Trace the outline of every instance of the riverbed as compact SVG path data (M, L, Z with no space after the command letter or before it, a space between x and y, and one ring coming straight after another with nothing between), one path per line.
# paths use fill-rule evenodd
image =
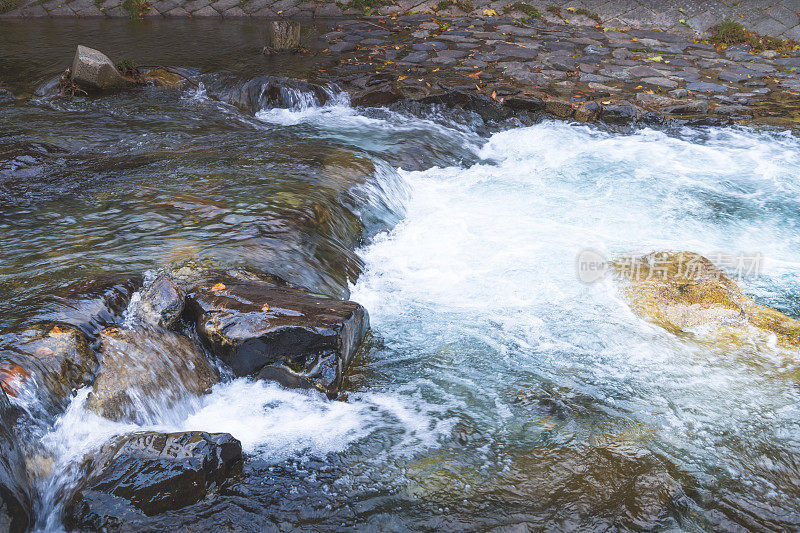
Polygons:
M0 251L0 334L11 335L25 325L69 313L69 296L88 280L229 267L271 273L320 294L357 301L369 310L372 328L340 400L243 378L225 379L208 394L162 410L144 424L110 422L84 409L88 388L77 391L66 412L31 431L35 446L54 459L52 471L36 479L38 530L59 530L64 497L75 484L80 460L114 435L140 429L226 431L241 441L246 458L243 473L211 499L149 519L152 529L311 530L486 530L521 525L537 530L791 530L800 523L800 401L798 360L770 350L732 352L682 339L633 315L610 278L585 284L576 273L576 258L587 248L607 258L667 249L760 258L759 268L740 283L758 302L799 317L800 140L790 131L737 127L639 128L623 133L589 125L547 120L528 126L518 123L486 124L476 115L440 108L355 109L334 84L324 105L294 88L292 106L245 110L225 102L225 93L262 74L309 79L320 66L294 56L260 57L258 27L252 23L176 22L145 26L124 22L42 21L4 36L1 80L19 97L0 101ZM178 68L193 81L177 91L148 87L101 97L62 98L35 92L64 70L78 42L101 49L110 55Z

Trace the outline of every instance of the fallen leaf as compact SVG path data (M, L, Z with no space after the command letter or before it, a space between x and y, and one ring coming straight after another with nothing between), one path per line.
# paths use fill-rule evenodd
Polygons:
M222 283L216 283L216 284L212 286L211 290L213 291L211 292L218 292L226 289L226 286Z
M407 78L407 76L399 76L398 79L398 81L401 81Z
M497 12L495 10L486 8L488 9L484 9L483 14L485 16L498 16Z
M63 332L58 326L54 326L51 330L49 334L50 336L57 337L62 336Z
M19 394L21 386L30 373L28 372L18 365L8 362L3 362L0 366L0 384L5 392L8 396L15 397Z
M265 302L261 309L263 311L268 311L270 308L269 304Z
M655 56L648 59L651 61L658 62L664 61L662 56Z
M474 79L478 79L482 73L482 71L481 71L470 74L467 77Z

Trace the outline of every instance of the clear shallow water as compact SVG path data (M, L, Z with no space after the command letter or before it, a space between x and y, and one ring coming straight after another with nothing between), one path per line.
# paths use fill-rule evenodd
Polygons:
M218 384L210 395L163 410L146 428L225 431L240 439L248 456L244 474L217 498L155 521L152 526L217 528L231 520L244 530L381 528L386 530L491 529L523 523L532 529L678 530L794 529L800 521L800 423L797 360L772 352L729 353L693 345L633 316L609 280L586 286L575 277L575 258L584 247L609 255L675 249L704 253L763 253L762 275L743 284L760 301L798 317L800 143L793 135L742 130L687 130L670 135L646 129L626 136L552 121L480 137L472 123L439 114L424 118L383 111L356 111L340 101L324 108L267 109L250 116L190 88L177 94L151 91L67 103L45 98L0 105L0 113L11 127L1 142L46 141L66 151L3 173L2 281L13 295L0 302L4 332L52 313L53 293L96 272L151 273L161 268L241 267L272 271L331 295L347 295L369 308L374 336L352 370L350 390L342 402L240 379ZM39 445L55 457L54 476L39 480L41 529L59 528L58 496L73 480L78 459L113 435L140 427L106 421L83 410L84 389L60 418L41 430ZM225 81L211 72L200 75L209 91ZM353 233L367 237L354 248Z

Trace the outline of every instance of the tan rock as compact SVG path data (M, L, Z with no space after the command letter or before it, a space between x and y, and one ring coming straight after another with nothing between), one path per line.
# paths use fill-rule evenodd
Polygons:
M751 297L745 294L735 282L706 258L692 252L658 252L635 258L615 260L609 264L623 282L622 292L636 314L676 334L690 334L701 340L734 345L779 346L785 349L796 349L800 344L800 322L774 309L757 304Z

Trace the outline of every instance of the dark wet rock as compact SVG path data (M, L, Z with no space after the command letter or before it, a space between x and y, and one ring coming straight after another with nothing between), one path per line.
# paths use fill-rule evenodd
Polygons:
M166 274L162 273L152 282L142 294L138 307L139 315L145 322L167 329L172 328L179 320L184 308L184 296L181 290L173 280Z
M124 77L119 71L111 60L101 52L78 44L71 68L70 75L73 82L85 90L100 91L119 89L132 86L136 83L131 79Z
M668 78L662 77L646 77L641 79L642 83L659 87L663 88L672 89L677 88L678 83Z
M16 416L15 411L5 393L0 388L0 530L15 533L21 533L30 529L34 522L34 514L32 504L32 489L25 468L25 460L15 430Z
M324 105L330 98L329 93L321 86L301 80L266 75L257 77L246 82L241 86L226 91L221 95L221 99L252 113L269 108L291 108L304 104Z
M538 112L544 110L544 103L541 98L529 95L524 95L520 96L515 96L504 99L504 105L514 110L532 112Z
M195 288L187 297L187 317L195 322L198 334L208 348L230 366L236 376L253 375L262 370L271 377L285 375L284 381L318 389L332 396L336 395L342 385L344 374L358 349L369 326L368 312L358 303L331 299L296 290L278 280L238 279L226 274L221 274ZM263 370L268 365L272 370Z
M442 50L447 48L447 44L442 42L436 41L430 41L432 42L419 43L413 44L411 48L416 51L433 51Z
M330 46L329 48L331 52L342 53L353 51L356 49L356 45L350 42L343 41Z
M689 83L685 86L687 90L698 92L725 93L729 91L729 88L726 86L709 82L704 82L698 81L696 82Z
M443 105L449 107L460 107L463 109L474 112L486 121L499 121L511 117L511 111L507 108L503 107L499 102L485 96L457 91L452 91L446 93L428 96L418 101L423 104L432 104Z
M83 530L118 530L126 527L136 529L134 524L154 515L182 508L214 496L224 482L240 469L242 460L242 444L229 434L197 432L173 433L139 432L112 439L83 464L84 478L66 506L64 516L67 528Z
M627 101L621 101L608 104L604 104L600 115L600 119L605 122L612 124L626 124L637 120L641 114L641 109Z
M723 81L734 82L739 83L747 80L753 75L750 73L745 70L740 70L726 69L719 72L718 78Z
M32 326L15 336L8 347L0 353L0 378L7 393L12 396L16 396L26 390L40 399L47 412L54 414L65 407L72 391L91 382L97 363L96 357L83 333L75 327L61 323L45 323Z
M116 323L121 317L135 291L142 287L141 277L118 274L102 274L54 291L53 303L48 306L49 310L42 318L53 321L63 322L78 327L91 338L106 326Z
M382 106L389 105L402 99L403 95L390 84L388 83L367 88L363 91L356 93L351 96L351 103L355 106L362 106L366 107L373 106Z
M704 114L708 112L709 108L708 103L702 100L696 100L689 102L664 108L662 111L667 114L681 115Z
M276 20L266 22L266 50L275 52L286 51L294 51L300 47L300 23L286 20Z
M503 43L497 45L494 50L494 53L507 58L530 59L535 59L538 54L538 49L512 44Z
M417 52L413 52L408 54L401 59L401 61L411 63L420 63L428 59L429 55L428 52L422 51Z
M114 327L103 330L100 335L100 367L91 392L87 400L87 408L107 418L114 420L150 421L164 409L186 398L203 394L219 381L218 374L205 355L189 338L162 330L131 330Z

